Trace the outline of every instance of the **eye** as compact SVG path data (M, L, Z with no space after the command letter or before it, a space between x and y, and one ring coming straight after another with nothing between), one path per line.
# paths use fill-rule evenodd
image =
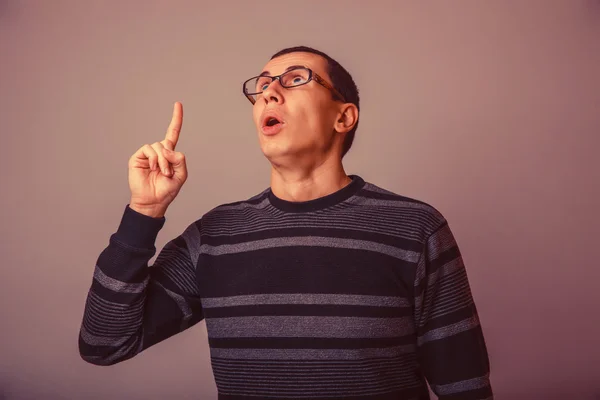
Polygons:
M261 78L257 79L255 86L257 92L261 92L265 90L266 90L270 83L270 79L263 77L259 77Z
M293 85L297 85L305 82L306 81L306 77L304 75L300 74L293 74L295 75L291 76L291 82Z
M283 85L288 87L292 86L296 86L305 83L306 79L301 73L292 71L293 72L289 72L283 76Z

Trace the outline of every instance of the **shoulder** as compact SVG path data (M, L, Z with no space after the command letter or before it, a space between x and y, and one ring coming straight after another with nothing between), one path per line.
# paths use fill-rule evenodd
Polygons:
M259 209L265 207L268 203L268 195L269 189L267 188L258 193L251 196L245 199L221 204L214 207L204 214L201 219L203 223L207 223L216 218L223 218L223 216L231 215L235 215L240 213L247 209Z
M423 199L396 192L370 182L366 181L362 189L357 193L357 197L361 199L364 205L372 207L374 212L379 212L387 214L391 217L396 218L408 225L412 225L420 231L422 235L427 236L447 223L445 216L435 205Z
M216 206L198 217L187 225L182 233L175 241L181 241L180 246L191 246L195 243L199 243L201 237L206 234L228 234L232 227L238 226L244 223L244 218L239 215L249 215L245 210L253 210L262 209L268 201L268 188L259 193L246 199L233 202L225 203Z

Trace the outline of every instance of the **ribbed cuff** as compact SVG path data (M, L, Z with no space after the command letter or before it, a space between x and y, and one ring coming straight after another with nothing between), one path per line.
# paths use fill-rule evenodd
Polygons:
M166 220L165 216L158 218L154 218L140 213L134 210L127 204L117 231L115 237L122 242L133 247L148 249L154 249L156 240L159 232L162 228Z

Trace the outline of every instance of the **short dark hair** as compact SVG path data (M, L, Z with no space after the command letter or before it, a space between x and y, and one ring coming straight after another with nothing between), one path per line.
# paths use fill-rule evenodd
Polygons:
M344 98L346 102L354 104L360 111L360 101L358 88L350 73L344 67L331 57L323 52L307 46L296 46L283 49L274 54L271 59L290 53L297 52L306 52L319 55L327 60L327 72L332 82L333 86ZM342 159L352 146L358 125L358 119L356 124L346 135L342 148Z

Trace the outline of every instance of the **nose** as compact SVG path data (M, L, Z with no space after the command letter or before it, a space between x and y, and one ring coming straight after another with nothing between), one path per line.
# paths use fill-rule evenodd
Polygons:
M275 79L269 84L267 88L263 91L262 96L266 103L273 102L280 103L283 101L282 88L278 79Z

